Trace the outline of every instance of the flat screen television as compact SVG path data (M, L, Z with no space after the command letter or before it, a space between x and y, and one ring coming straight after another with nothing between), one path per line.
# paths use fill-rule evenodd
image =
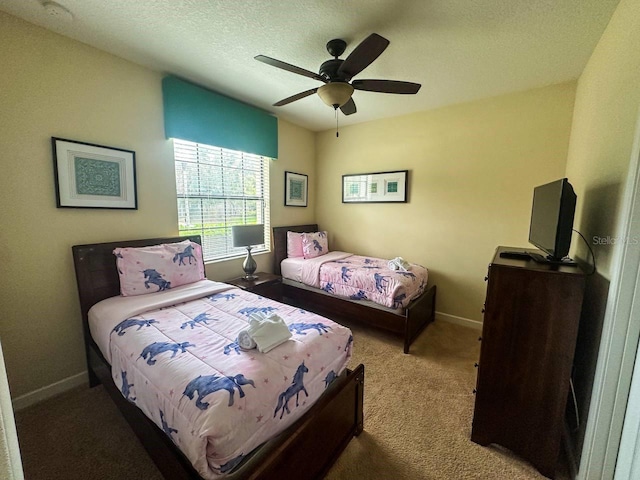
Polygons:
M570 247L576 203L576 195L572 186L566 177L534 188L533 202L529 235L529 242L547 254L547 257L541 259L551 262L560 262L568 255Z

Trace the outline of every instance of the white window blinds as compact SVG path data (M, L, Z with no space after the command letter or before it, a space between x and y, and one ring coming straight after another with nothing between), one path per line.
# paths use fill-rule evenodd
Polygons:
M265 224L264 245L254 247L253 252L267 251L266 246L270 244L269 193L269 159L256 155L182 140L174 139L174 150L176 177L179 231L181 235L189 235L198 234L202 236L203 255L206 261L216 260L245 255L246 248L234 248L232 244L231 226L239 225Z

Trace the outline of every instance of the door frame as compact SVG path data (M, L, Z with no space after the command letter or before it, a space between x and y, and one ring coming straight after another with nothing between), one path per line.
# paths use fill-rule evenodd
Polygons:
M580 466L577 478L581 480L602 479L627 479L626 474L639 467L640 457L640 438L638 434L640 415L632 410L627 411L627 404L640 401L640 367L634 372L640 335L640 285L639 281L640 263L640 113L637 117L634 141L618 225L617 238L622 241L616 243L612 261L611 280L604 320L602 336L599 350ZM631 388L632 377L636 377L633 390Z

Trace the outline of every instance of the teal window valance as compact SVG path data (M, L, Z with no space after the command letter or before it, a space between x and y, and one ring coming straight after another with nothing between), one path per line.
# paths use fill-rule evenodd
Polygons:
M166 138L175 138L273 158L278 157L278 119L267 112L183 80L173 76L167 76L162 80L165 132Z

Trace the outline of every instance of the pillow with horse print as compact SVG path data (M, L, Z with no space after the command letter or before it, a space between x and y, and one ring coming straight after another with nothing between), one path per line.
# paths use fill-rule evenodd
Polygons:
M321 232L307 233L302 233L302 239L303 255L305 259L312 258L327 254L329 252L328 245L327 231L319 231Z
M147 247L136 248L130 247L116 248L113 252L116 257L116 263L120 280L120 288L122 296L133 296L162 291L201 280L205 279L201 245L189 240L176 243L155 245Z

